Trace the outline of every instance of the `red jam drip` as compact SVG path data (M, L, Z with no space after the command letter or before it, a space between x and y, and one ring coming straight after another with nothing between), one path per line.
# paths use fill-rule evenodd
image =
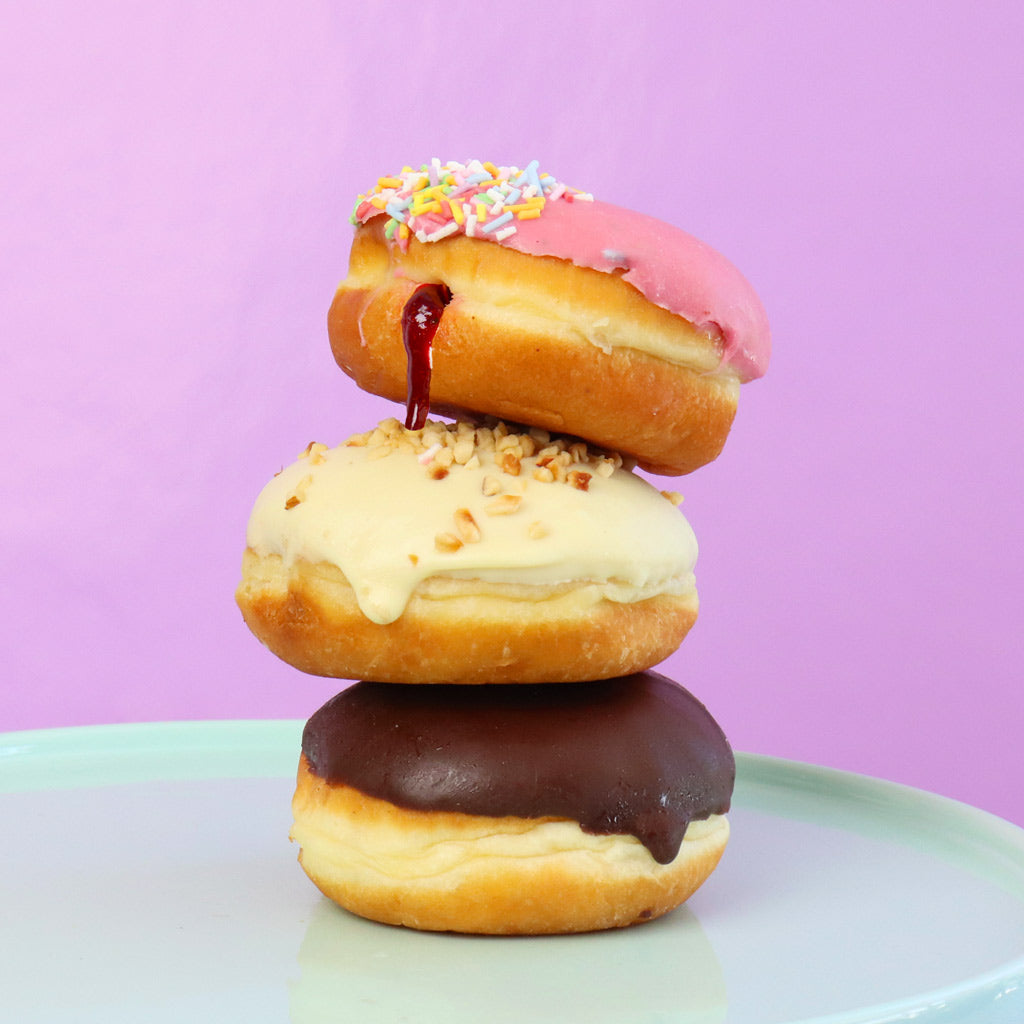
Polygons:
M403 309L402 318L403 341L407 355L407 408L405 424L407 429L418 430L425 425L429 409L429 399L432 362L432 341L439 325L444 308L451 300L451 291L443 284L424 284L417 287Z

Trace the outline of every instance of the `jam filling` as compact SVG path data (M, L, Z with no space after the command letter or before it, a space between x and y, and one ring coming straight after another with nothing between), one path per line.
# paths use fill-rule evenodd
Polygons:
M429 410L429 398L432 363L432 343L445 307L451 300L451 291L444 284L423 284L418 287L403 308L402 317L403 342L407 355L407 391L405 427L417 431L425 425Z

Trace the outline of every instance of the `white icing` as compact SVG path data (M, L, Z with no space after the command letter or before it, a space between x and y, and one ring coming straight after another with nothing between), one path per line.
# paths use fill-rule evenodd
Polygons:
M259 555L279 554L287 565L299 559L336 565L348 580L366 617L381 624L397 620L418 584L433 577L528 585L595 584L608 600L633 601L659 593L692 593L697 547L693 531L678 509L648 482L623 468L601 477L592 463L575 463L567 467L591 473L586 491L564 482L545 482L532 478L538 456L523 457L518 477L501 471L492 452L477 447L470 465L453 464L444 479L433 479L415 447L398 450L344 445L302 457L271 480L258 497L247 528L247 545ZM455 510L467 509L480 530L480 539L450 551L438 550L434 539L440 534L458 535ZM522 498L518 510L496 516L487 512L504 494ZM500 482L501 494L484 495L484 477Z

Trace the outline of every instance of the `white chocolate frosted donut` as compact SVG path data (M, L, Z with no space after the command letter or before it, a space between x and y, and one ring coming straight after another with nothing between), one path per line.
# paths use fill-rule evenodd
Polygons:
M536 187L520 180L526 171L452 163L381 180L355 207L356 228L348 275L338 288L327 321L335 361L364 389L400 402L407 398L407 364L402 332L403 309L419 283L441 283L452 292L433 341L431 407L445 414L482 413L578 436L633 457L646 469L667 474L687 473L716 458L724 445L736 410L740 384L764 374L770 354L770 332L761 302L736 268L703 242L664 222L580 194L533 170ZM509 199L533 186L533 197Z
M238 602L251 629L273 652L307 673L398 682L516 682L589 680L639 671L664 659L679 646L698 613L694 574L697 549L692 530L672 501L620 464L621 460L539 431L518 434L499 424L493 428L431 422L421 431L409 431L393 420L332 450L315 444L263 488L250 517Z

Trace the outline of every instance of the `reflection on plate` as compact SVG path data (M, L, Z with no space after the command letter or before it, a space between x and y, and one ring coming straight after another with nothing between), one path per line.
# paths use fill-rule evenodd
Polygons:
M684 907L668 917L637 928L584 935L535 938L475 937L416 932L360 921L324 899L316 909L298 954L300 978L290 986L291 1024L336 1024L338 1006L358 1007L359 1024L393 1024L397 1008L391 995L396 983L417 995L412 1020L441 1022L469 1020L494 1024L522 1024L533 1021L632 1021L641 1019L686 1024L716 1024L725 1020L726 996L721 966L697 918ZM556 969L537 970L540 959Z

